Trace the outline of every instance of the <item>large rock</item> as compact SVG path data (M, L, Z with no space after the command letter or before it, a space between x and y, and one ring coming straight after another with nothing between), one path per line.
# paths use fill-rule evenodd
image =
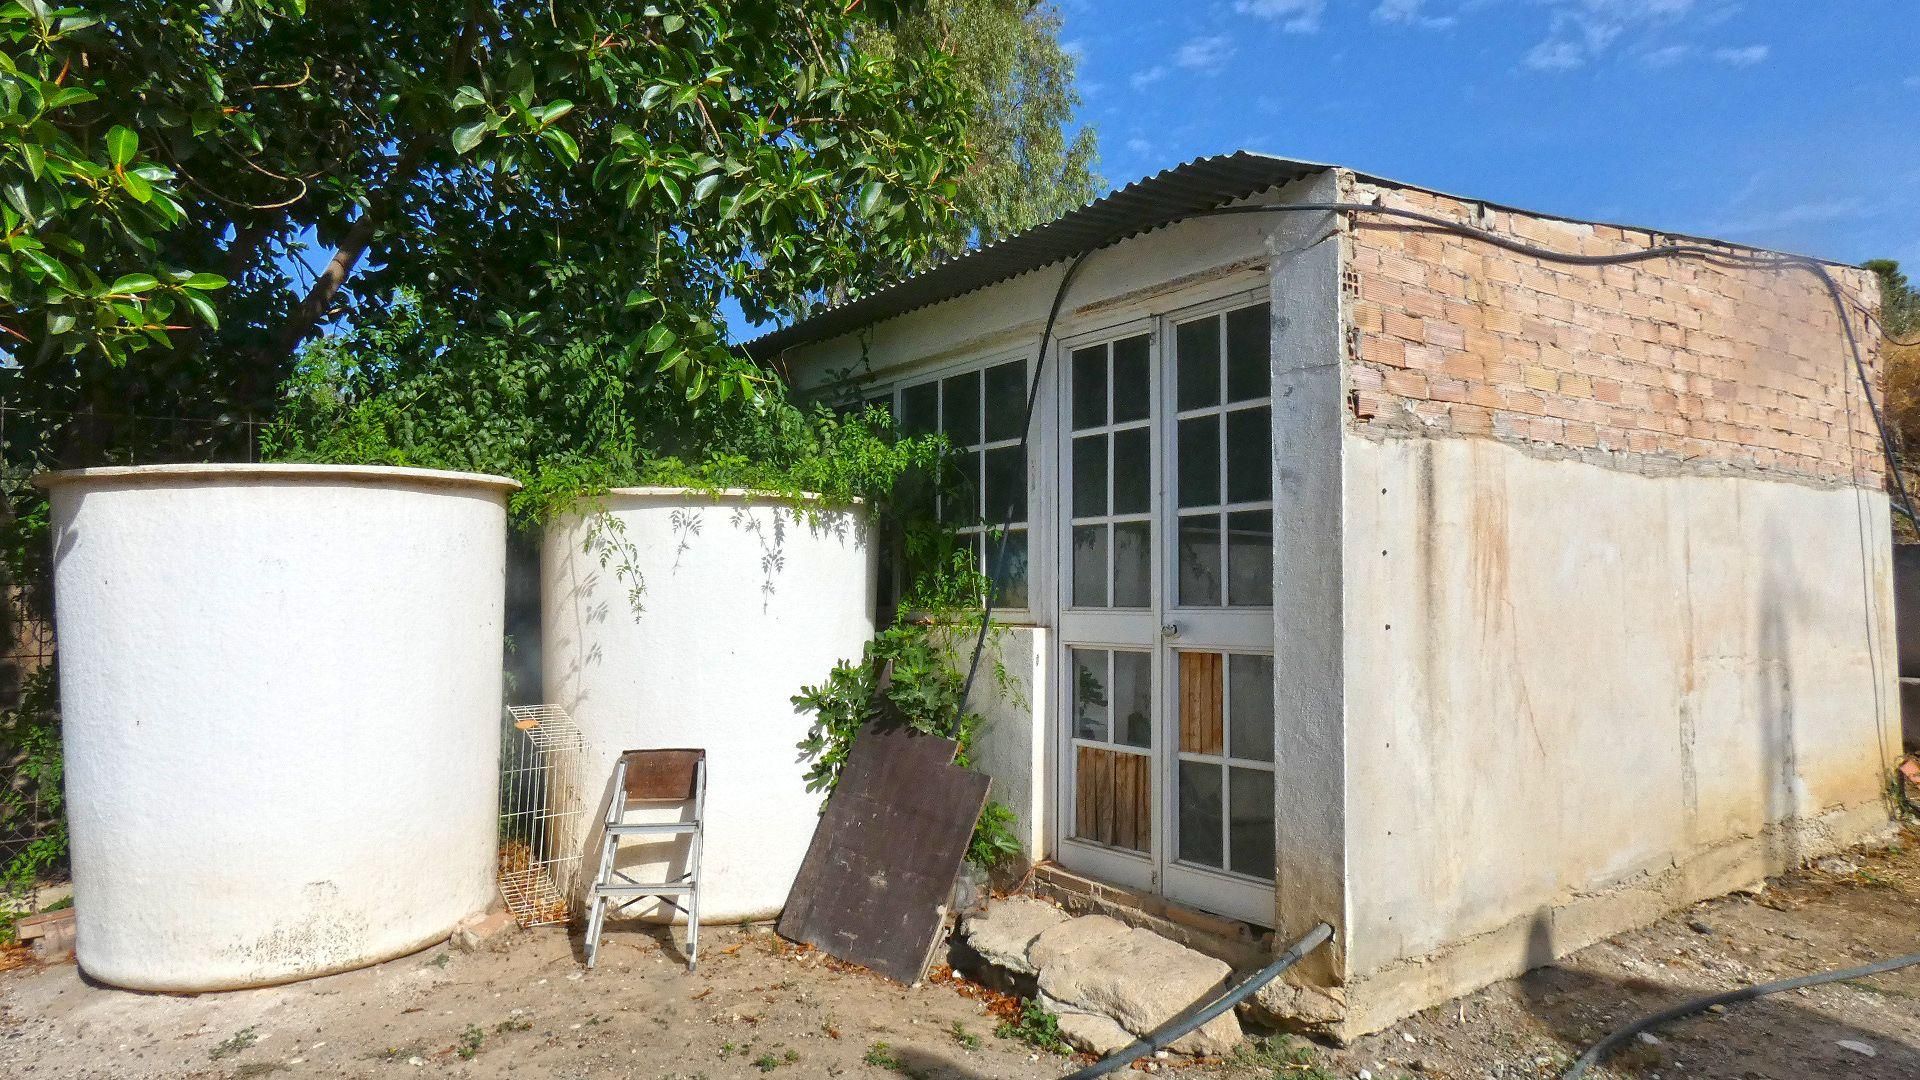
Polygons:
M1037 997L1040 1005L1057 1015L1060 1035L1067 1042L1079 1050L1103 1057L1131 1045L1137 1037L1107 1016L1077 1010L1042 994Z
M1231 972L1227 964L1179 945L1150 931L1128 927L1114 919L1096 915L1069 920L1041 933L1028 950L1028 959L1038 970L1038 985L1044 996L1072 1012L1108 1017L1135 1036L1145 1036L1168 1020L1219 992ZM1241 1028L1231 1009L1175 1043L1171 1049L1190 1054L1225 1054L1241 1041Z
M989 963L1022 975L1032 975L1037 971L1028 954L1033 942L1046 931L1069 920L1071 916L1048 903L1024 897L1014 897L991 902L983 913L966 917L963 928L967 943Z

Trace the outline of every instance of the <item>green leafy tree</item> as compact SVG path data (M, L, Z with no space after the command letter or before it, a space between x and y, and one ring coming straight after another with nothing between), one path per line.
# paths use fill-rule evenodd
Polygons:
M1908 338L1920 333L1920 290L1913 286L1896 260L1871 260L1863 265L1878 276L1881 297L1880 321L1887 335L1898 338Z
M12 109L0 122L0 188L7 230L0 323L14 366L5 391L15 404L85 413L257 411L269 407L301 344L325 328L374 321L403 289L458 323L553 347L590 340L630 383L665 378L686 394L745 391L750 373L731 365L715 311L731 295L753 319L800 313L839 282L872 282L923 257L954 215L968 114L949 61L937 54L865 50L861 36L898 20L897 3L656 0L652 3L340 2L306 7L301 0L95 1L64 7L14 0L0 7L0 87ZM86 425L57 439L60 460L97 459L128 434Z
M910 55L936 51L952 55L959 84L969 103L968 139L971 158L959 181L958 208L937 254L945 256L1042 224L1092 200L1104 185L1093 169L1097 156L1096 133L1089 125L1073 129L1074 113L1082 101L1075 87L1075 59L1059 42L1061 19L1055 6L1043 0L934 0L889 30L871 30L877 48Z

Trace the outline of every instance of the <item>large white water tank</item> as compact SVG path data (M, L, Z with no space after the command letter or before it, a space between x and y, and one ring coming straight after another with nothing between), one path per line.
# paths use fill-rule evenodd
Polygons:
M709 777L702 875L701 921L745 921L772 917L783 907L817 822L822 796L805 791L805 764L796 748L811 722L790 700L803 686L821 684L838 661L859 658L872 633L873 552L864 511L732 491L713 493L670 488L626 488L610 492L589 513L558 519L546 530L542 551L544 681L548 700L565 706L583 731L590 820L602 818L613 762L625 749L705 748ZM625 840L621 866L637 879L676 875L684 869L684 840L648 845ZM583 876L590 879L598 861L598 848L587 840ZM644 902L631 914L660 914Z
M292 465L190 465L75 470L41 477L51 496L66 785L80 965L93 979L153 991L206 991L276 983L375 963L444 939L459 920L490 905L495 889L506 499L515 482L500 477L410 469Z

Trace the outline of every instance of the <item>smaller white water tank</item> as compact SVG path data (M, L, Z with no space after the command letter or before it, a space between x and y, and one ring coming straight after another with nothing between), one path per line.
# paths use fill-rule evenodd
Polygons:
M818 820L822 795L806 792L798 744L811 722L790 701L804 686L822 683L838 661L859 658L872 633L874 556L864 511L734 491L714 493L671 488L629 488L612 491L589 513L556 520L545 532L542 551L544 696L568 709L584 733L586 788L601 801L587 808L590 821L600 820L614 760L625 749L704 748L709 756L701 920L738 921L772 918L783 907ZM684 870L685 840L649 845L623 841L622 869L638 879L659 879ZM583 879L597 869L598 848L584 852ZM630 914L659 914L643 903Z
M401 955L446 937L457 922L494 899L507 494L518 485L507 478L412 469L287 465L205 465L86 469L40 477L51 496L61 693L79 964L90 977L131 989L196 992L262 985L348 969Z

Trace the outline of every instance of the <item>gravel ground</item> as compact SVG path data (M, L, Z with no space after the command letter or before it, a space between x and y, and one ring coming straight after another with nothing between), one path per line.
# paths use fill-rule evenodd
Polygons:
M993 1033L1009 1001L947 976L907 989L785 943L764 928L711 928L700 972L688 975L657 930L612 932L597 971L581 972L572 942L558 929L520 933L500 950L466 954L440 947L371 968L282 987L188 997L128 993L87 983L71 963L0 972L0 1075L9 1078L342 1076L549 1077L920 1077L932 1080L1058 1077L1074 1062ZM1920 834L1910 832L1893 848L1861 853L1775 881L1759 895L1714 900L1415 1017L1342 1050L1278 1038L1232 1060L1181 1069L1194 1077L1502 1079L1556 1076L1582 1047L1617 1023L1687 996L1920 950ZM1783 995L1677 1024L1626 1050L1601 1076L1786 1080L1831 1076L1920 1079L1920 969Z

